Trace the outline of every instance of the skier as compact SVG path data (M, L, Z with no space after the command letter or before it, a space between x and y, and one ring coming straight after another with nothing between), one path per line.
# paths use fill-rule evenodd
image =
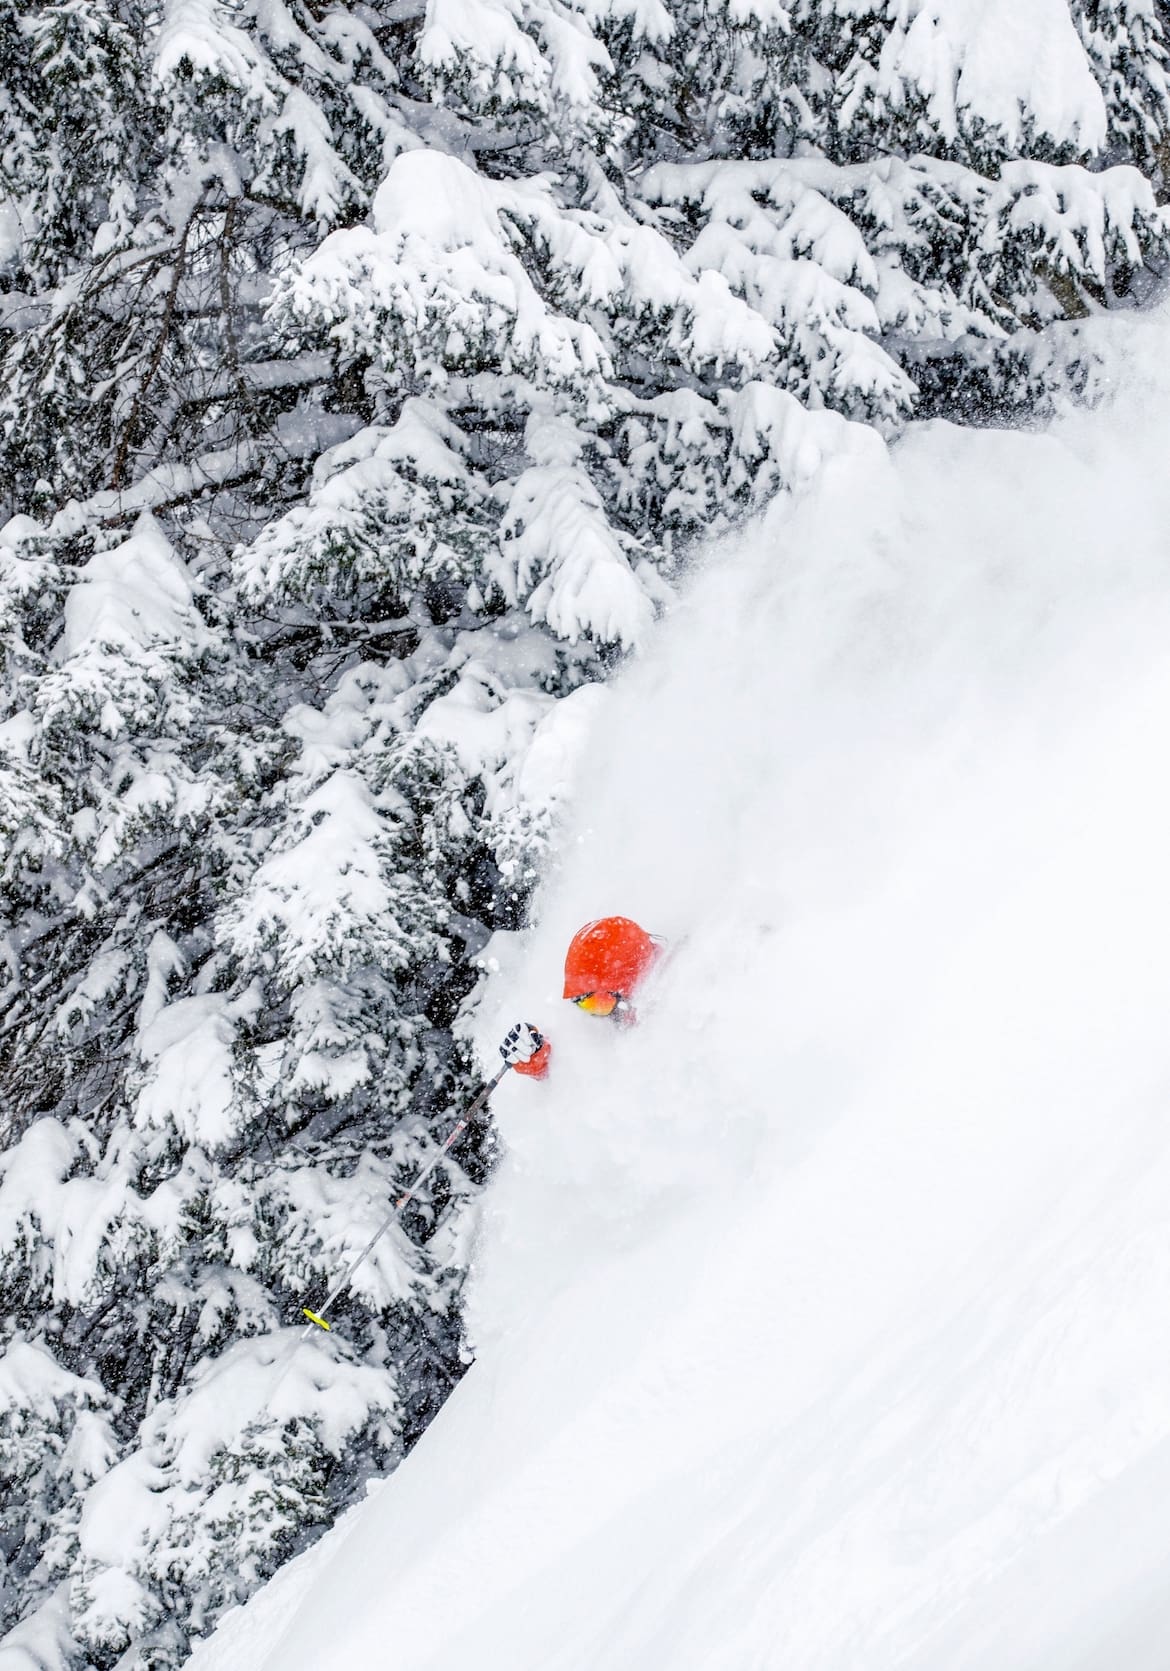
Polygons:
M626 1026L637 1020L629 999L661 954L665 943L626 917L607 917L587 924L573 936L566 957L563 997L591 1015L608 1016ZM508 1070L542 1080L548 1072L552 1046L532 1024L520 1023L511 1028L499 1050L505 1066L485 1085L405 1191L395 1202L392 1210L317 1309L301 1308L309 1323L329 1332L332 1327L326 1314L370 1252L415 1195L420 1186L487 1107L490 1096ZM287 1357L276 1384L283 1379L292 1360Z
M629 918L614 915L587 924L574 935L566 955L563 997L590 1015L610 1017L620 1025L631 1025L637 1018L630 999L661 953L663 943ZM552 1046L534 1025L522 1021L510 1029L499 1049L506 1065L519 1074L538 1079L547 1077Z

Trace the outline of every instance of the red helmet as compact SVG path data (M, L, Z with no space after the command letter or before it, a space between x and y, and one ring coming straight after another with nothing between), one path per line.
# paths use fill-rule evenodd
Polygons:
M649 969L659 951L657 942L633 920L619 916L610 916L587 924L574 935L567 952L563 998L575 1000L586 994L602 991L629 996Z

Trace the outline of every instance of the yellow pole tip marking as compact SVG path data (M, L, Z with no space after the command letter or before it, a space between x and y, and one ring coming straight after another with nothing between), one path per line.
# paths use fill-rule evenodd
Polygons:
M303 1314L312 1322L328 1332L331 1331L331 1326L328 1321L308 1308L302 1308Z

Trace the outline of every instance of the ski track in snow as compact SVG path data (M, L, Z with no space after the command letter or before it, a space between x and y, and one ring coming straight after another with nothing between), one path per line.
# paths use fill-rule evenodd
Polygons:
M890 452L868 439L707 566L637 666L598 702L563 864L544 889L538 929L507 947L481 1022L485 1062L506 1025L522 1014L550 1031L556 1056L548 1084L506 1083L496 1102L508 1156L486 1200L471 1310L479 1360L405 1465L196 1653L191 1671L888 1671L1152 1671L1164 1665L1170 1613L1170 879L1170 372L1170 317L1111 325L1118 393L1108 407L1031 435L920 427ZM622 1036L571 1011L558 999L562 948L579 922L613 910L636 916L675 945L636 1030Z

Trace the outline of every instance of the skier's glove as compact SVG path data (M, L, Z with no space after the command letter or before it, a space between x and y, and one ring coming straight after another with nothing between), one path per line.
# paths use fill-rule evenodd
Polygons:
M540 1051L545 1043L543 1036L536 1028L526 1023L518 1023L511 1028L499 1048L500 1054L507 1066L513 1067L530 1062Z

